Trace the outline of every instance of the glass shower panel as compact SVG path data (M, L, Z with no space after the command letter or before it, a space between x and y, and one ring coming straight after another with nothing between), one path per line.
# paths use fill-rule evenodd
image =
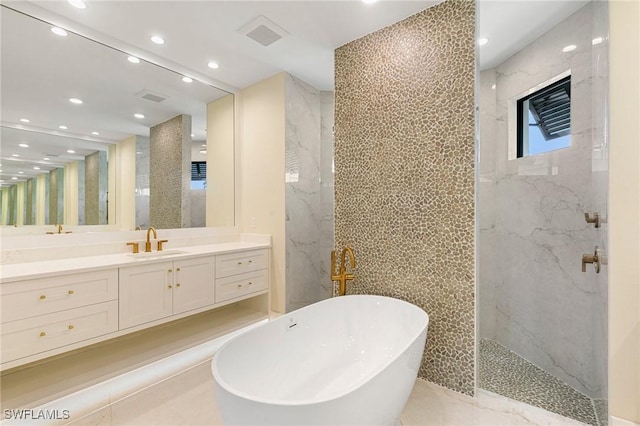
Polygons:
M561 22L540 34L514 54L491 68L481 68L479 79L480 158L478 166L479 270L479 387L594 425L606 424L607 370L607 265L602 265L598 274L593 263L582 262L605 259L607 247L607 182L608 178L607 101L608 76L607 63L607 2L594 1L569 5ZM517 99L570 74L571 144L565 148L517 158ZM478 7L508 8L514 2L480 2ZM516 7L525 7L531 2L515 2ZM593 220L597 212L600 222L597 227Z

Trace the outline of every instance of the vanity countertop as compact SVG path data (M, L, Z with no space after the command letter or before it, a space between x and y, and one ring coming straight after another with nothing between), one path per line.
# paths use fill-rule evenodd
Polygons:
M168 248L164 251L147 253L142 252L138 254L126 253L91 256L8 264L0 265L0 284L4 284L27 279L41 278L80 272L86 272L117 267L123 267L171 261L208 255L217 255L226 253L271 247L269 243L247 242L226 242L221 243Z

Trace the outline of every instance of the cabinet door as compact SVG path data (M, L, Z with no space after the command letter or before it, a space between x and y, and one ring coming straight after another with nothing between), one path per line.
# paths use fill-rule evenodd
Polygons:
M124 268L119 269L119 293L120 297L119 318L120 329L126 328L160 319L172 315L173 262L158 263Z
M199 258L182 260L174 262L175 272L174 279L175 285L173 297L173 313L177 314L204 307L214 303L215 279L215 257L204 257Z

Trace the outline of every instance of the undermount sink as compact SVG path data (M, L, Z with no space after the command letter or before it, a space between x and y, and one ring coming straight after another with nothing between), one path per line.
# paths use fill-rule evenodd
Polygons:
M152 259L165 257L175 255L183 254L187 254L188 252L181 250L176 249L172 250L168 250L149 252L144 252L133 254L128 254L128 256L141 260L146 259Z

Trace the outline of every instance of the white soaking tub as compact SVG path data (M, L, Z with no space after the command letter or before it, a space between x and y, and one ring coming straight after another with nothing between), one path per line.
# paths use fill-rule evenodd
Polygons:
M225 425L395 425L400 423L400 416L414 384L425 345L429 315L415 305L396 299L380 296L354 295L333 298L299 309L240 335L225 344L215 355L212 362L217 408Z

